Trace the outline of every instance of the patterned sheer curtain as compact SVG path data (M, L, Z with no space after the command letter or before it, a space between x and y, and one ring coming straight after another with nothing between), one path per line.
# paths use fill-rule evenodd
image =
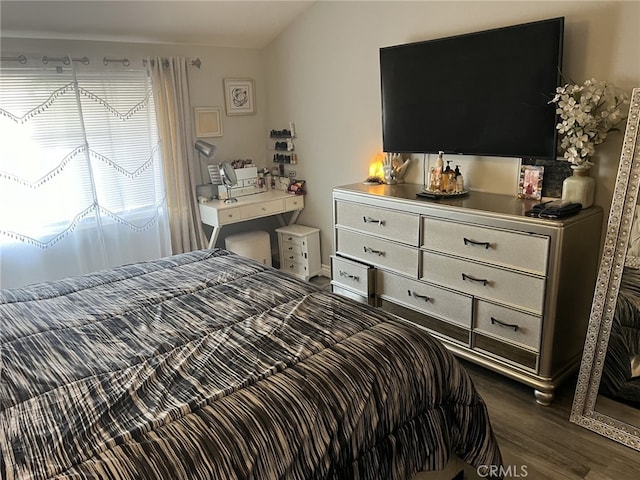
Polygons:
M165 256L171 253L161 151L150 79L145 71L122 68L95 68L66 59L45 64L39 59L28 59L26 65L3 65L0 74L0 287L9 288L85 273L123 264Z

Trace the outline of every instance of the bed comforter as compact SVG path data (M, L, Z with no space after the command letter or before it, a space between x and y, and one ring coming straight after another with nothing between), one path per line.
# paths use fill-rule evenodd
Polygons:
M348 300L224 250L206 250L21 289L0 291L0 470L2 479L347 479L408 479L419 470L441 469L453 453L475 466L501 463L485 406L467 375L445 348L428 334L379 310Z

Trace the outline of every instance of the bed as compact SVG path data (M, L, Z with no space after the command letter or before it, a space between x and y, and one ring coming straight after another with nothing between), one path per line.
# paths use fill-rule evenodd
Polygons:
M53 282L0 292L0 469L3 479L349 479L410 479L420 471L441 470L454 456L479 469L502 464L486 408L465 371L437 339L391 315L324 290L226 250L216 249L192 252Z

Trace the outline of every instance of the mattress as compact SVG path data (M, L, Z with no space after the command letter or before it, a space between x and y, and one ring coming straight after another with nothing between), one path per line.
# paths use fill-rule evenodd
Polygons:
M452 454L477 467L502 464L486 407L465 371L441 343L423 331L384 312L331 293L226 250L215 249L194 252L19 289L0 291L0 471L4 479L408 479L418 471L442 469Z

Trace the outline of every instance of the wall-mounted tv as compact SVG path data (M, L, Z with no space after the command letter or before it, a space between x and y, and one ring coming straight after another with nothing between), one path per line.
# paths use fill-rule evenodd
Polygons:
M427 41L380 48L380 65L382 100L383 146L385 152L434 153L441 151L452 154L549 159L556 159L556 106L549 103L561 78L564 17Z

